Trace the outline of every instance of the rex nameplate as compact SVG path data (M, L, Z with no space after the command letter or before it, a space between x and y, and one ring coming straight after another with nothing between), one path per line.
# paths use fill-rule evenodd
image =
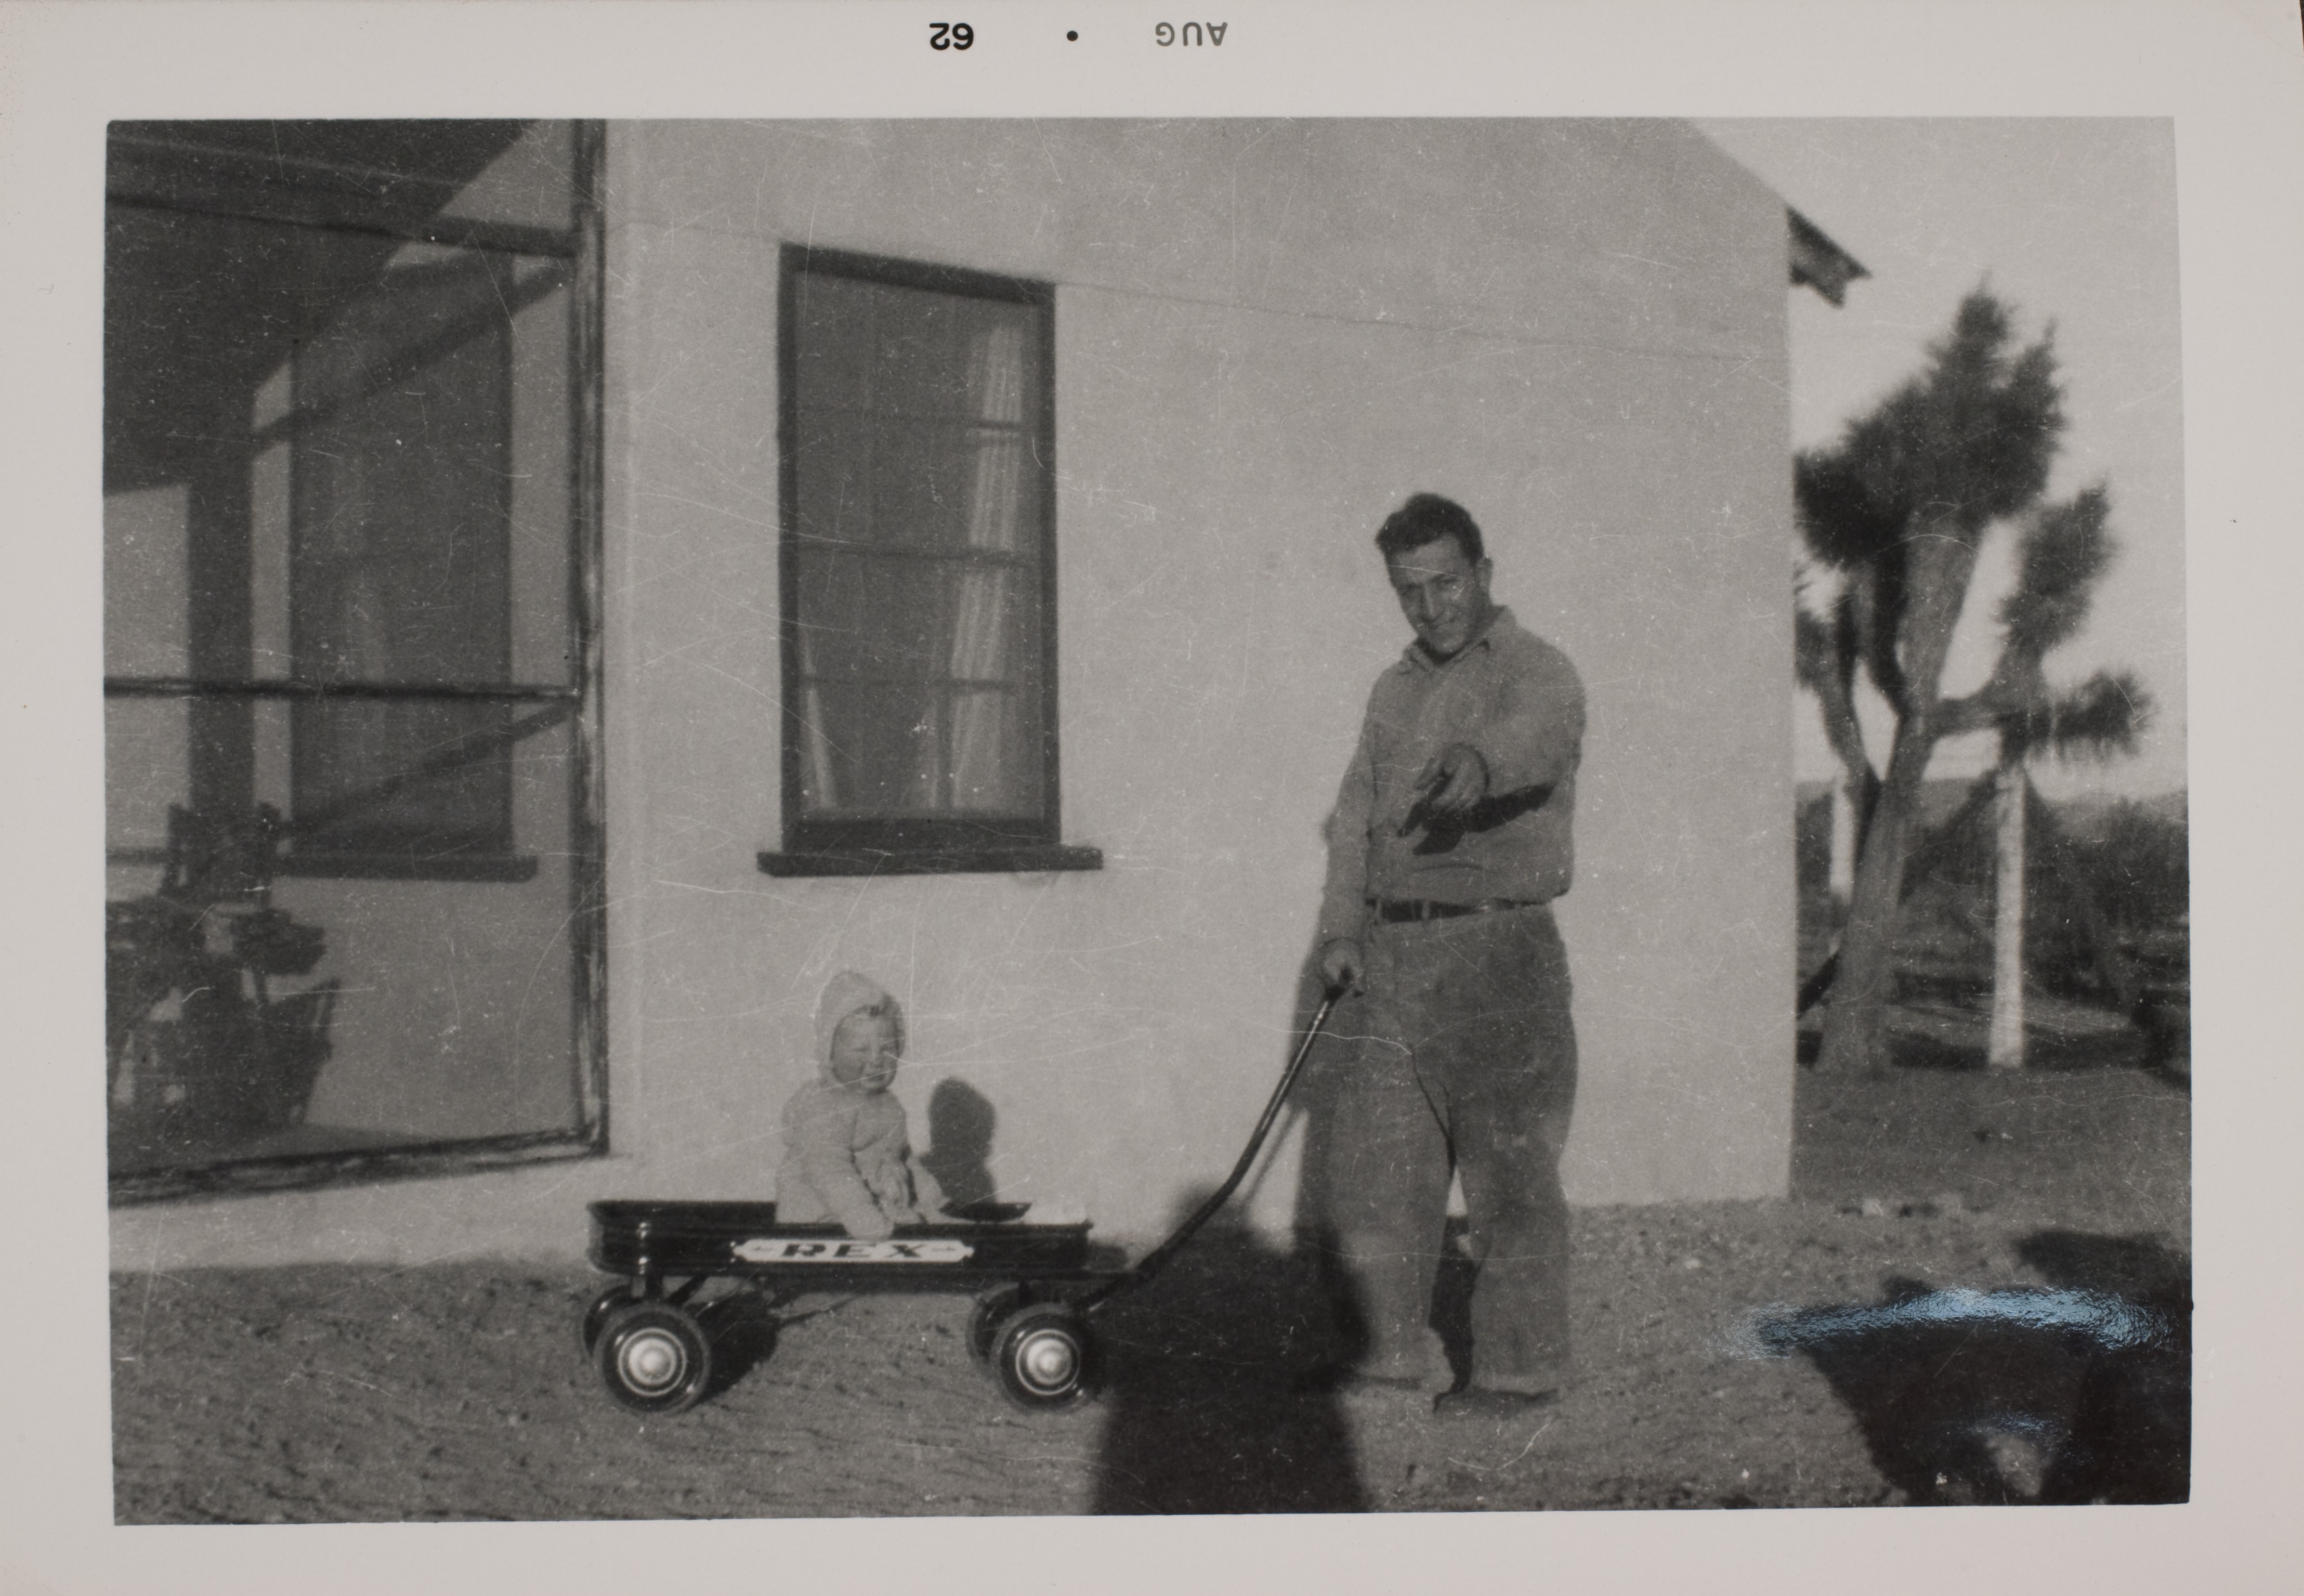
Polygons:
M854 1262L955 1263L971 1257L974 1250L970 1243L949 1238L918 1240L826 1240L787 1238L752 1238L733 1246L735 1257L754 1263L850 1263Z

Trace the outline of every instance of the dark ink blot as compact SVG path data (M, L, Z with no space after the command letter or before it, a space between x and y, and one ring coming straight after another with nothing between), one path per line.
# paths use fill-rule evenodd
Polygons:
M2190 1499L2190 1260L2151 1239L2048 1231L2024 1239L2015 1250L2052 1283L2047 1288L1940 1289L1904 1278L1885 1281L1882 1303L1761 1310L1741 1325L1737 1337L1746 1356L1806 1356L1857 1418L1880 1471L1914 1503L2178 1502Z

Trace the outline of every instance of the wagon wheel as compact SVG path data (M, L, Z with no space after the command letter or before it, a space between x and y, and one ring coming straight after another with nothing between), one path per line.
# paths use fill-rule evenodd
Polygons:
M582 1316L580 1327L580 1337L583 1355L589 1362L593 1357L600 1334L610 1314L619 1308L635 1301L628 1285L620 1284L604 1290L594 1299Z
M979 1364L989 1363L996 1335L1004 1321L1025 1303L1022 1286L1006 1286L977 1298L970 1312L966 1346L973 1360Z
M710 1341L692 1314L666 1302L630 1303L607 1313L594 1350L594 1363L611 1396L626 1407L643 1413L667 1414L684 1411L699 1398L711 1375Z
M1092 1330L1080 1312L1063 1303L1039 1303L1019 1309L1003 1321L994 1337L993 1371L1010 1403L1027 1412L1052 1412L1076 1406L1094 1396L1101 1383L1101 1356Z

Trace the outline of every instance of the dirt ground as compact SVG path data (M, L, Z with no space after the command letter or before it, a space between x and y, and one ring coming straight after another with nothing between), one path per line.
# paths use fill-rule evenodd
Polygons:
M1098 1403L1052 1417L1013 1413L967 1354L964 1297L815 1297L772 1310L751 1297L722 1309L718 1388L687 1413L646 1420L611 1404L577 1349L576 1318L601 1282L580 1268L473 1263L414 1269L310 1268L114 1278L114 1515L123 1524L1706 1507L2182 1498L2189 1468L2189 1097L2181 1080L2117 1065L2003 1075L1909 1066L1868 1081L1800 1074L1793 1198L1786 1201L1580 1210L1575 1219L1578 1381L1557 1405L1508 1425L1446 1426L1410 1395L1301 1389L1311 1303L1306 1270L1252 1235L1212 1228L1155 1286L1105 1311L1110 1385ZM2141 1307L2166 1333L2109 1351L2073 1322L2071 1303ZM2029 1288L1997 1318L1937 1312L1957 1289Z

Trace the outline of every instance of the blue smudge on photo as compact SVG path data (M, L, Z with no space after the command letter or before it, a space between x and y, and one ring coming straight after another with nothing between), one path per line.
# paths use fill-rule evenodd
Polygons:
M1954 1287L1880 1304L1797 1309L1773 1307L1758 1311L1740 1326L1731 1343L1738 1355L1756 1357L1787 1356L1834 1343L1889 1331L1931 1328L2003 1328L2077 1335L2105 1352L2138 1350L2167 1340L2172 1328L2165 1314L2108 1293L2081 1290L2007 1289L1986 1292Z

